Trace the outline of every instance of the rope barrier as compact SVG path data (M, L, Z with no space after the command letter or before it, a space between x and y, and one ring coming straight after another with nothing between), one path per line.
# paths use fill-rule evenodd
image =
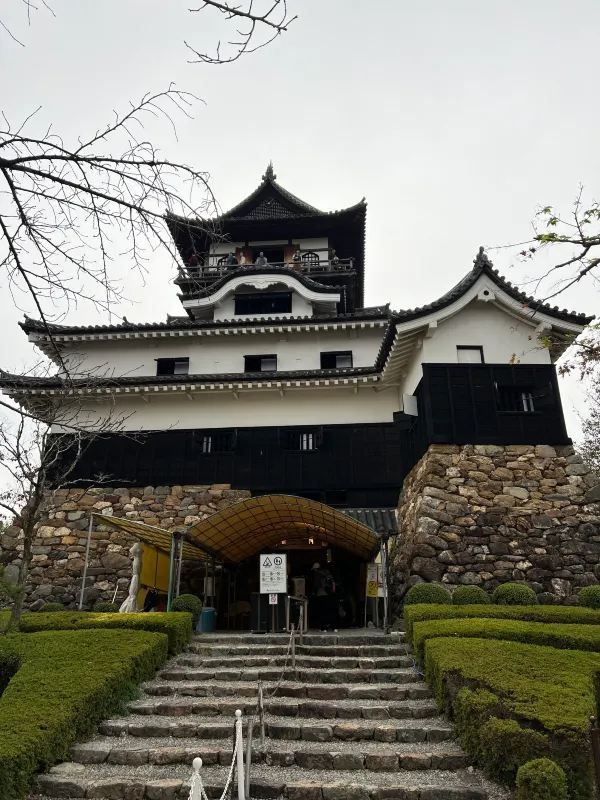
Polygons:
M232 785L237 765L237 770L238 800L246 800L245 793L246 780L244 773L244 766L242 732L242 712L238 709L235 714L236 718L235 726L236 730L235 744L233 750L232 759L224 789L218 800L226 800L227 796ZM203 785L202 778L200 772L203 763L201 757L195 757L192 763L192 774L189 793L188 800L209 800Z

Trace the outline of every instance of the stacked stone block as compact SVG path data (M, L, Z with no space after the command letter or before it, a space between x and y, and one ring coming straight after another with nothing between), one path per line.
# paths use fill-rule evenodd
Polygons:
M32 552L32 560L27 589L26 606L34 610L41 610L47 602L59 602L68 608L76 608L81 586L90 513L95 512L110 516L122 517L170 530L189 526L251 495L248 491L232 490L228 483L206 486L166 486L130 488L110 488L106 487L62 489L49 494L45 502L44 516L36 531ZM131 576L131 561L129 550L135 539L125 533L93 522L84 606L88 608L98 601L112 601L119 581L119 602L126 595L127 583ZM15 579L21 558L22 548L22 531L12 525L0 534L0 563L5 565L6 577Z
M490 591L501 582L525 581L547 602L572 602L579 587L600 583L600 497L598 481L571 447L470 445L432 445L407 477L401 497L398 515L400 533L392 557L396 596L400 596L408 586L420 581L439 581L452 585L478 585Z

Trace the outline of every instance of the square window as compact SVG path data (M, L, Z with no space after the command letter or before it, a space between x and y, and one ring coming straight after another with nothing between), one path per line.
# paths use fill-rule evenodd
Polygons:
M457 359L458 363L484 363L483 347L479 346L457 346Z
M175 375L189 374L189 358L159 358L154 360L156 361L156 376Z
M351 368L353 365L353 355L352 351L331 351L327 352L321 352L320 356L321 364L321 369L336 369Z
M533 392L531 388L527 387L508 386L496 385L497 401L497 405L498 411L504 412L521 413L533 413L536 411Z
M235 295L234 302L234 314L239 315L276 314L287 313L291 313L292 309L292 296L291 292L265 292L261 293L247 293Z
M277 371L277 354L269 354L267 355L246 355L244 358L244 372L273 372Z
M290 451L313 452L318 450L321 443L322 437L321 429L297 430L290 430L282 431L282 437L281 441L283 448Z

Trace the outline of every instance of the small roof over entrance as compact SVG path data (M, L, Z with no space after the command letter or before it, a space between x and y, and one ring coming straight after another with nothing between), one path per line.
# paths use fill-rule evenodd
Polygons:
M240 562L269 548L284 544L296 545L316 538L344 549L366 560L370 559L377 549L378 541L375 532L360 522L329 506L304 498L286 495L264 495L239 502L190 527L187 532L188 539L192 540L201 548L223 562Z
M136 538L168 554L171 553L173 532L154 526L124 518L93 513L94 519L104 525L119 529ZM196 560L205 561L210 557L196 546L184 540L182 544L182 556L184 560Z

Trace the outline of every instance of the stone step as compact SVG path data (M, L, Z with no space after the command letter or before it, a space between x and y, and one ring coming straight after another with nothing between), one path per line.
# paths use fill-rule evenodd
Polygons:
M358 657L325 657L296 655L296 669L317 669L322 670L335 669L354 670L395 669L413 666L414 660L410 655L362 658ZM180 656L174 660L173 664L189 667L219 668L225 665L228 670L267 667L292 667L292 654L284 655L215 656L206 656L194 654Z
M304 768L290 767L284 770L256 764L251 771L250 793L253 800L272 798L276 800L488 800L487 782L465 770L452 771L436 770L415 771L403 769L387 771L370 772L368 778L360 777L355 770L325 770L318 773L318 778L311 778ZM84 765L65 763L38 778L37 787L47 798L109 798L113 800L169 800L188 797L190 785L191 769L188 765L148 766L134 772L120 765L104 764ZM207 795L212 798L219 798L224 788L228 766L203 766L201 773Z
M428 686L424 683L411 670L410 677L411 683L377 684L324 684L284 682L279 685L276 697L281 698L285 697L335 700L352 699L390 700L423 699L431 697L432 693ZM173 695L199 697L233 697L244 698L257 696L257 682L222 682L218 681L198 682L186 680L168 681L162 679L143 683L142 688L147 695L164 697ZM272 692L276 684L271 682L263 682L265 696Z
M329 743L297 742L267 742L264 748L260 745L256 730L251 763L279 767L296 766L313 770L354 770L383 771L402 769L419 770L439 769L454 771L468 766L468 759L461 749L452 743L398 744L385 745L379 742L337 743L333 749ZM139 740L129 736L119 739L104 737L74 746L71 751L72 762L79 764L94 764L105 763L131 766L181 764L190 765L195 757L200 756L205 766L230 764L232 756L231 740L209 740L181 739L174 745L164 745L164 740L156 739Z
M323 646L301 645L297 643L295 652L299 655L308 655L326 657L334 656L345 657L351 656L364 658L368 657L404 655L411 650L407 644L381 645L359 646L349 645L331 645ZM259 642L245 645L233 644L212 645L196 640L186 647L187 651L198 655L229 656L260 655L285 655L288 650L288 642L278 645L264 645Z
M312 718L298 717L290 721L268 715L265 719L266 732L270 739L282 740L329 741L354 741L373 740L383 742L396 742L408 743L449 741L453 735L452 726L440 718L427 719L379 720L347 720L319 718L318 723ZM99 731L103 736L162 737L210 739L225 739L232 735L233 719L217 719L198 715L173 718L153 715L131 716L106 720L99 725ZM244 719L244 731L247 727L247 719Z
M395 701L351 700L347 698L341 701L319 700L299 700L292 698L266 698L264 702L265 712L273 716L317 718L374 719L388 719L427 718L439 715L437 705L433 699ZM130 702L127 707L132 714L174 717L194 715L213 716L225 715L233 719L236 709L240 708L245 716L257 713L257 699L255 695L247 698L234 697L222 698L196 698L182 697L163 699L146 699Z
M420 676L412 669L369 669L349 671L345 669L326 669L321 671L301 668L295 670L278 668L234 669L214 667L198 668L170 666L158 673L160 678L169 681L210 681L210 680L251 682L260 680L265 681L277 681L281 678L298 682L315 682L332 684L365 683L406 683L420 680Z
M382 633L375 633L371 634L359 632L355 633L342 631L337 633L329 632L325 633L311 632L297 637L298 644L313 646L330 646L334 645L351 646L394 645L404 642L405 636L404 632L393 632L387 636ZM276 645L287 644L290 636L288 633L272 634L230 633L216 633L212 634L198 633L193 635L193 642L214 645L242 645L253 644Z

